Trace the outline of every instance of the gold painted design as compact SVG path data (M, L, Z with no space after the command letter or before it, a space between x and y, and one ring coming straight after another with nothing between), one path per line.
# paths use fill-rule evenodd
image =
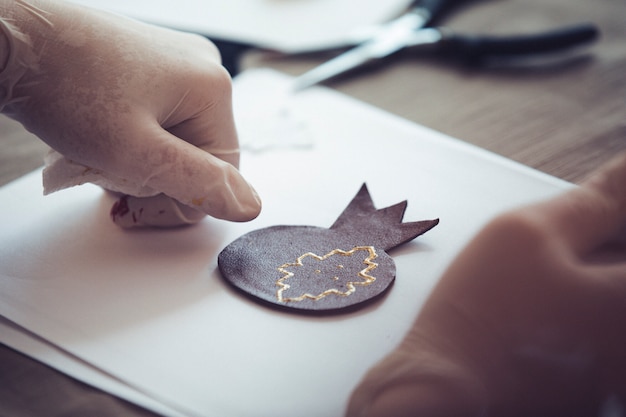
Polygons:
M276 294L279 302L295 302L310 299L316 301L332 294L345 297L353 294L356 290L356 286L366 286L371 284L377 279L369 273L379 265L373 261L377 256L374 246L358 246L348 251L336 249L322 256L317 255L311 252L306 253L298 257L296 263L285 263L277 269L284 274L281 278L276 281L276 285L279 287ZM359 280L349 281L346 285L347 289L345 292L335 288L329 289L319 294L315 295L308 293L303 294L297 297L283 297L283 293L291 286L284 282L295 275L284 268L304 266L303 261L306 257L311 257L319 261L323 261L334 255L351 256L360 251L366 251L368 254L367 258L362 262L367 266L357 274ZM339 276L333 276L332 281L339 281ZM336 265L339 270L343 269L344 265ZM321 273L321 270L317 269L313 272L317 274Z

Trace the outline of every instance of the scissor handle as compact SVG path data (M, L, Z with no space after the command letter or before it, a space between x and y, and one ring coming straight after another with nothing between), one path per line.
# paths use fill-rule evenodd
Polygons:
M591 24L580 24L531 35L509 36L504 37L496 36L472 36L455 34L442 29L442 41L438 44L439 51L469 63L480 63L491 58L501 58L543 54L557 52L585 44L596 39L599 34L597 27Z

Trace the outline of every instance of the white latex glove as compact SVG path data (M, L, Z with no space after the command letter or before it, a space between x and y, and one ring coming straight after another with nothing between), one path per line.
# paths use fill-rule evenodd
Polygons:
M235 221L247 221L257 216L260 210L260 201L256 193L238 172L239 149L232 111L230 77L220 63L219 53L211 42L202 37L148 25L133 20L60 1L29 0L0 0L0 27L4 33L5 48L0 50L0 64L6 62L0 77L0 102L4 113L19 121L57 152L50 156L44 178L47 192L86 182L93 182L111 190L140 197L159 196L154 200L127 200L142 209L133 214L157 225L177 225L175 217L164 222L146 215L155 200L161 211L164 200L160 193L172 198L169 205L189 212L178 223L198 221L205 213L214 217Z
M347 415L351 417L415 416L476 417L623 416L626 409L626 171L626 153L604 167L581 186L551 200L502 215L487 225L450 266L432 293L409 333L399 347L369 372L353 394Z

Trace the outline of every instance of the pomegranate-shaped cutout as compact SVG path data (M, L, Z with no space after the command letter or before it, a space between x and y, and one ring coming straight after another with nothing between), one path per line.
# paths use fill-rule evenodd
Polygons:
M250 232L231 243L218 256L218 265L224 279L236 288L256 299L275 306L299 312L330 313L353 309L375 299L386 291L395 278L395 263L386 251L409 241L438 225L439 219L402 223L407 201L379 210L375 208L365 183L352 201L329 229L310 226L274 226Z

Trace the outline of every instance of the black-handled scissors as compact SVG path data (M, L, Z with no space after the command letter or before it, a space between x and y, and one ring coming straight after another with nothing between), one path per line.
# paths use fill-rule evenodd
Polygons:
M322 82L372 61L387 57L403 49L424 46L465 61L474 64L493 58L544 54L561 51L593 41L598 35L598 29L592 24L581 24L531 35L498 37L465 35L458 34L446 28L430 27L433 22L439 21L443 14L467 0L417 0L408 12L383 25L362 43L296 78L292 86L294 92Z

